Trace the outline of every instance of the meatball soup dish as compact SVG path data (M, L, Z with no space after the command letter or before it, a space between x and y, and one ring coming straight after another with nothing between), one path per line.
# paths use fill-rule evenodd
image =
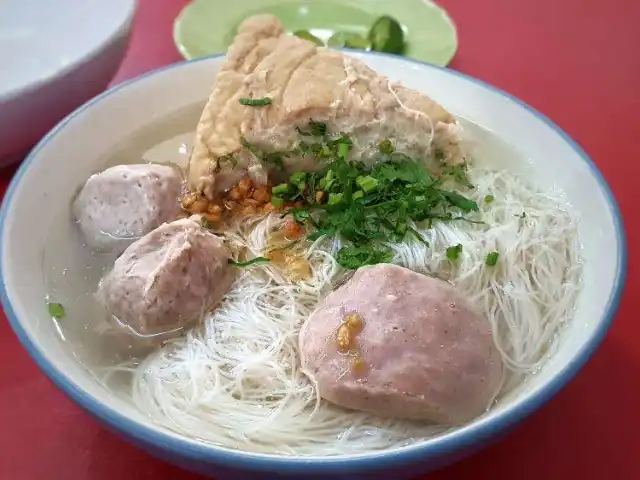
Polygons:
M90 305L80 315L51 289L48 307L61 335L70 335L64 315L89 317L85 334L97 338L107 354L96 373L100 381L164 428L216 445L247 452L303 456L331 456L388 450L432 438L479 418L531 376L556 349L558 336L570 321L581 286L582 264L577 220L562 196L547 193L475 152L465 133L481 127L456 117L429 97L381 76L358 59L286 33L278 19L263 14L242 21L197 124L192 126L186 165L162 158L120 160L86 178L69 208L85 252ZM63 282L64 270L57 270L51 282Z

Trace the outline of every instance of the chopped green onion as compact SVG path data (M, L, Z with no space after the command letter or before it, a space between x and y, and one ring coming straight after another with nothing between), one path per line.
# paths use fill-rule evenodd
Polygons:
M394 152L394 148L392 143L391 141L387 139L380 142L379 147L379 152L385 155L390 155Z
M330 205L334 205L339 203L342 201L343 195L342 193L330 193L328 199L327 204Z
M328 182L334 179L335 177L335 172L334 170L330 170L326 173L325 177L325 181Z
M310 41L315 44L319 46L324 46L324 42L323 41L306 30L298 30L292 34L302 39Z
M494 200L494 196L489 194L485 196L484 199L485 204L491 204Z
M231 265L238 267L245 267L261 263L268 263L270 260L264 257L256 257L252 259L244 262L239 262L229 259L228 262Z
M284 195L291 193L292 189L292 185L287 183L284 183L273 187L272 191L272 195L277 197L281 197Z
M486 262L485 260L486 265L491 266L495 266L499 258L499 253L495 251L489 253L486 257Z
M63 305L60 303L50 302L49 301L47 305L48 307L48 311L50 316L56 319L60 319L65 317L66 315L65 309Z
M267 106L272 104L272 99L268 97L263 97L265 98L241 98L239 99L239 103L246 106L251 106L255 107L260 106Z
M272 196L271 201L272 205L276 208L282 208L284 205L284 199L274 196Z
M446 255L447 259L453 261L458 259L460 254L461 253L463 248L461 244L456 244L458 245L448 247L446 250Z
M346 159L350 146L349 144L345 143L340 143L338 146L338 153L339 157L343 159L343 160Z
M296 172L291 175L290 179L290 183L296 186L300 191L304 190L306 181L307 179L307 174L303 172Z
M334 185L337 185L337 179L334 178L329 181L325 182L324 186L323 187L325 190L330 191Z
M364 195L363 191L359 190L352 194L352 199L355 200L356 200L363 197Z
M258 107L259 106L267 106L272 104L272 99L269 97L262 98L240 98L239 103L246 106Z
M359 187L367 193L373 191L377 187L379 182L374 178L369 175L367 176L361 176L356 179L356 182Z

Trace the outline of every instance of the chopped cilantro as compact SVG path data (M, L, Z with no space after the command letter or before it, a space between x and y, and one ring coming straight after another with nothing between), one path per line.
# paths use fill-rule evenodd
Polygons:
M312 120L312 121L309 122L309 128L312 135L317 137L321 137L327 134L328 129L326 123L316 122Z
M325 123L310 121L306 128L297 128L301 138L292 151L280 153L278 159L290 155L306 155L323 164L315 171L293 173L287 182L272 188L272 204L280 209L287 202L300 201L303 205L288 212L297 222L309 224L313 229L306 238L311 241L324 237L340 237L344 244L337 257L338 263L346 268L357 268L363 265L391 261L392 253L385 244L404 241L409 235L428 246L428 243L413 225L418 224L430 228L433 221L453 221L462 220L474 223L483 223L467 215L479 211L478 204L454 189L445 188L443 181L453 176L458 184L465 184L458 177L466 179L464 165L447 171L440 179L430 175L420 161L394 150L390 141L380 142L377 162L364 163L347 157L353 143L347 134L330 134ZM244 142L245 147L261 159L265 155ZM460 251L456 246L456 259Z
M379 182L374 177L367 175L369 176L361 176L356 179L357 184L364 192L368 193L372 191L377 187Z
M452 205L466 212L475 211L479 210L478 206L475 201L470 200L454 191L443 191L442 194Z
M328 128L326 123L318 122L310 120L307 126L308 130L304 130L299 127L296 127L297 132L302 136L323 137L328 134Z
M342 267L349 269L356 269L362 266L383 263L390 263L393 258L391 251L387 248L380 247L376 248L369 246L357 247L351 246L342 248L337 252L336 260Z

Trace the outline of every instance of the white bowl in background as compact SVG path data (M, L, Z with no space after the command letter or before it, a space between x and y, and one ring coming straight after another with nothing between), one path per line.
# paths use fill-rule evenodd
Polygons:
M0 166L16 161L60 120L76 108L105 89L115 74L125 54L136 4L136 0L5 0L1 5L0 24Z
M213 57L170 66L125 83L99 96L70 115L39 143L19 169L6 195L0 213L0 296L10 322L26 349L42 369L69 396L104 423L134 443L167 460L199 472L224 478L225 474L266 476L270 473L326 478L365 478L390 472L398 479L437 468L483 446L540 407L575 375L601 342L616 311L623 288L626 266L625 239L619 210L604 179L585 153L548 119L508 94L459 73L389 55L349 52L383 74L430 95L453 113L487 128L513 146L520 155L502 158L502 162L543 189L561 188L578 215L584 265L583 286L573 319L562 333L558 352L531 378L486 415L450 433L403 448L369 454L334 457L301 457L254 454L223 448L186 437L159 426L132 405L110 394L64 347L45 308L46 286L42 260L45 247L52 249L62 263L75 268L74 242L67 230L73 227L68 208L75 192L91 174L103 168L105 160L135 136L144 144L150 126L191 111L187 128L193 129L223 57ZM50 229L60 232L55 241L47 240ZM166 131L166 138L185 132ZM33 221L34 211L39 217L36 225ZM151 145L139 145L142 152Z

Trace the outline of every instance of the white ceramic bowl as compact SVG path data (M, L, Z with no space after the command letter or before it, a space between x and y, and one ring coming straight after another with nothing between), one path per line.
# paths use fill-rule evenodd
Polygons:
M0 138L0 166L16 160L67 114L106 88L116 72L125 53L136 3L135 0L4 0L0 20Z
M453 71L385 55L350 52L381 73L434 97L451 111L489 129L515 147L522 157L504 159L508 166L544 189L562 188L579 216L584 262L584 285L573 320L562 334L560 350L526 384L487 415L451 433L413 446L382 453L334 458L301 458L251 454L217 447L174 433L154 424L140 411L109 394L63 347L44 306L45 289L42 256L46 244L53 249L63 264L74 265L73 240L65 233L69 219L68 207L74 193L90 174L104 167L104 159L136 135L143 137L148 125L192 111L190 126L196 125L198 109L204 104L222 57L209 58L171 66L120 85L89 102L57 126L32 152L15 177L6 196L1 211L0 251L1 294L3 306L20 340L45 373L73 399L113 429L140 446L168 460L205 474L223 475L240 469L243 474L273 472L302 476L361 478L392 471L396 479L438 467L486 444L492 438L509 429L548 400L576 374L602 340L614 316L623 287L626 265L625 241L619 211L607 185L593 163L557 126L525 104L494 88ZM45 231L56 228L64 231L52 245Z

